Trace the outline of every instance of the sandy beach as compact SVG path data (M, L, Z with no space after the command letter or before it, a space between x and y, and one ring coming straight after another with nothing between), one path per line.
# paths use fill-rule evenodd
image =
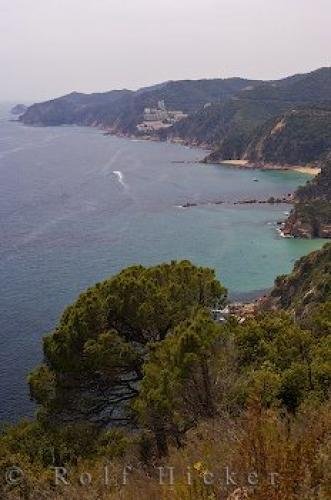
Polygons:
M286 171L291 170L314 176L320 173L321 169L317 167L306 165L307 166L299 165L295 166L289 165L267 164L255 164L247 160L239 159L234 160L223 160L219 163L235 167L239 167L254 168L264 170L282 170Z
M295 171L307 174L314 176L320 173L321 171L321 169L317 167L305 166L296 166L298 167L293 167L293 168Z
M249 163L248 160L243 160L237 159L239 160L223 160L219 163L226 164L236 166L248 166ZM250 166L252 166L251 164Z

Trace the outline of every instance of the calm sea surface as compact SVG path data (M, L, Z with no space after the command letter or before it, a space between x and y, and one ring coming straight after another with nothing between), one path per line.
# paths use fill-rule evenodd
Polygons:
M34 407L27 396L26 375L42 358L41 337L52 329L64 308L86 287L115 273L129 264L138 263L149 265L173 259L189 259L194 263L215 268L218 276L236 298L271 286L276 275L288 272L297 258L322 245L323 241L303 241L280 238L275 227L276 221L285 217L288 206L233 206L235 200L287 194L308 179L305 175L289 172L272 172L252 171L194 164L205 152L170 144L135 141L103 136L101 132L89 128L71 127L39 128L28 127L9 121L8 106L1 106L0 111L0 419L10 421L33 413ZM201 202L201 206L185 209L178 207L187 202ZM205 204L218 200L226 201L223 205Z

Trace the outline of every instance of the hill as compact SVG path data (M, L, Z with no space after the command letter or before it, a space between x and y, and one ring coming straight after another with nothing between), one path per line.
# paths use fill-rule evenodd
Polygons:
M114 91L96 94L88 94L74 93L49 101L31 106L20 118L23 123L37 125L55 125L70 124L96 126L110 129L117 133L128 134L137 133L136 125L142 121L144 108L149 107L155 107L160 100L164 100L166 107L170 110L180 110L186 113L193 113L209 102L220 102L230 97L243 88L252 83L252 81L238 78L227 79L171 81L158 85L141 89L135 92L126 90Z
M284 161L288 164L292 163L292 157L286 158L291 146L286 146L285 141L295 143L290 137L286 140L286 133L293 127L293 139L300 138L302 123L302 132L305 137L308 132L307 124L310 118L301 113L301 108L310 108L310 111L306 110L314 122L310 129L314 135L314 144L295 146L299 149L293 153L293 160L302 159L312 156L321 156L330 140L329 133L330 128L329 113L331 102L331 68L322 68L311 73L288 78L277 82L265 82L242 90L221 108L215 109L214 113L218 115L218 120L215 116L212 124L225 122L225 126L221 128L214 128L213 137L214 152L205 160L209 162L219 162L226 159L238 159L247 157L251 155L254 161L257 155L259 161L268 162L267 156L275 158L277 163ZM276 123L281 121L285 113L291 111L298 112L296 124L293 115L289 128L284 135L285 139L284 144L280 146L272 141L261 150L254 152L254 145L259 144L263 139L274 119ZM191 130L192 137L194 137L194 131L203 128L208 118L199 114L191 118L195 124L199 123L199 127L193 126L187 122ZM318 143L316 136L321 129L322 123L327 123L328 129L321 132L326 141ZM317 108L316 115L314 115L313 108ZM314 148L313 152L309 152L310 147ZM326 113L321 116L324 108Z
M295 194L295 203L294 208L284 226L283 231L284 235L309 238L318 237L331 238L331 153L329 153L325 160L321 164L321 173L304 186L299 188Z
M220 498L266 500L314 498L321 500L328 498L330 445L330 300L330 244L322 250L300 260L291 275L278 278L272 295L279 310L246 318L244 322L231 318L224 324L213 322L209 309L224 302L226 292L210 269L198 268L187 262L164 264L150 268L134 266L85 292L64 313L57 327L44 343L45 362L29 376L31 394L39 404L36 419L4 428L0 435L0 490L1 498L102 499L160 498L179 500L190 498L200 500ZM120 400L132 427L127 427L113 409ZM119 381L126 393L117 389Z
M317 106L313 107L292 109L274 119L268 122L259 129L251 140L242 157L255 163L266 163L286 165L314 164L319 166L319 163L331 148L331 107L322 107Z
M144 109L156 107L159 101L164 101L166 109L181 111L189 116L176 123L160 130L151 131L148 127L148 133L160 139L179 140L189 144L207 146L214 151L205 161L210 162L218 162L225 159L237 159L246 156L266 162L269 157L290 163L295 160L303 161L308 158L320 156L329 142L329 114L331 99L331 68L322 68L307 74L296 75L279 80L266 82L239 78L200 80L171 81L134 91L123 90L94 94L73 93L47 102L34 104L19 119L26 124L51 126L50 125L72 124L94 126L106 129L113 133L128 135L144 135L136 126L144 120ZM281 121L285 113L293 110L297 111L297 116L286 115L288 125L279 142L265 138L272 131L273 119ZM291 157L287 157L300 132L298 126L301 119L303 135ZM326 121L328 126L319 142L316 135ZM311 131L314 136L307 145L302 144ZM311 117L313 124L307 125Z
M251 88L246 91L246 97L252 100L285 101L293 103L304 103L329 101L331 97L330 79L331 79L331 67L324 67L305 74L296 75L277 81L266 83L260 86Z
M267 301L268 306L280 308L295 314L296 318L304 318L307 320L314 309L331 300L331 245L329 242L320 250L303 257L296 262L293 271L288 275L278 277Z
M215 149L212 160L240 158L244 150L245 145L249 141L252 132L257 126L261 125L268 119L283 111L286 107L283 102L275 103L271 103L263 101L252 101L241 97L244 91L219 104L213 104L201 110L175 125L167 132L167 137L183 139L187 144L208 145Z
M167 123L166 128L151 130L148 126L148 135L163 140L179 140L188 144L204 146L213 150L204 161L212 163L230 159L245 159L257 165L263 165L268 163L287 166L310 163L322 166L322 174L313 182L298 192L296 206L285 226L284 234L295 236L313 237L318 236L331 237L329 163L323 162L331 148L331 68L322 68L307 74L296 75L277 81L262 82L238 78L189 81L170 81L135 91L123 90L88 95L74 92L65 96L29 107L19 118L24 124L43 125L73 124L99 127L116 134L133 135L146 135L145 131L138 131L137 127L144 119L144 109L157 106L159 101L164 101L167 110L180 110L188 116L173 124Z

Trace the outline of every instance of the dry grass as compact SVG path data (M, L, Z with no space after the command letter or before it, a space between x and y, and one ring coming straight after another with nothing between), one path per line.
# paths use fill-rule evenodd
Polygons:
M22 484L20 490L6 491L5 498L11 499L24 498L31 500L105 500L203 500L222 499L241 500L245 499L264 500L314 500L325 500L331 497L331 476L329 464L331 442L330 437L331 419L330 404L318 409L310 408L304 410L294 419L285 415L281 416L274 410L262 410L259 404L253 401L246 413L236 419L225 417L202 423L194 430L188 433L186 446L180 449L171 449L170 456L162 463L143 465L140 460L137 447L131 448L126 457L115 463L108 463L108 485L105 484L105 459L81 462L69 474L69 485L60 485L55 488L46 476L42 475L39 480L28 478L26 484ZM123 485L123 471L128 464L132 464L132 471L127 471L127 484ZM164 484L160 484L158 467L165 467ZM166 467L173 467L174 478L173 485L169 484L169 471ZM82 485L80 481L88 481L87 471L91 476L91 486Z

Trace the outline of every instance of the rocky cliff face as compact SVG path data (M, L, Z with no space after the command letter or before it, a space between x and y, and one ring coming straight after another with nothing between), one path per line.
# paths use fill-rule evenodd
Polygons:
M320 106L292 109L276 118L271 120L265 125L260 128L250 142L245 151L243 158L256 163L268 163L284 165L293 165L308 164L318 165L323 157L331 148L331 105L326 107Z
M272 82L249 81L241 78L169 82L132 92L124 90L89 95L75 92L63 97L31 106L19 117L24 124L47 125L75 124L90 126L98 126L116 134L137 135L137 124L143 120L144 107L152 107L160 100L164 100L168 109L179 109L190 115L173 126L159 132L159 139L177 139L190 144L211 147L214 151L204 160L210 164L227 159L246 159L257 165L269 163L282 165L317 164L323 169L316 179L297 191L295 207L283 229L285 235L309 238L331 236L331 155L326 157L331 148L331 68L322 68L309 74L299 75Z
M308 239L317 238L331 238L331 224L327 223L320 223L317 221L305 221L301 219L296 210L294 210L285 223L282 232L286 236L292 236L298 238L304 238Z
M238 78L202 80L191 81L187 80L167 82L133 92L127 90L115 91L97 94L85 94L73 93L63 97L31 106L20 118L23 123L38 125L50 125L73 124L99 126L107 129L114 133L132 135L137 133L137 126L142 120L144 107L154 107L159 100L164 100L168 110L182 110L189 117L159 134L160 139L179 139L186 143L197 145L208 145L214 152L205 161L214 162L251 156L258 161L284 162L290 164L314 160L319 157L328 146L330 123L329 115L321 113L307 117L295 113L286 117L286 127L283 126L282 114L308 106L330 106L331 114L331 68L322 68L307 74L297 75L280 80L267 82L249 80ZM322 123L329 119L328 132Z
M229 159L248 159L260 164L267 163L293 165L316 161L330 148L331 117L331 68L323 68L308 74L300 75L273 82L262 82L248 86L217 107L213 104L191 116L177 127L168 131L169 136L178 136L192 143L208 143L215 149L205 160L209 163L214 163Z
M321 173L312 181L307 183L306 186L299 188L296 194L296 202L294 208L291 213L283 228L283 232L285 236L289 236L309 238L319 237L324 238L331 238L331 152L321 164Z

